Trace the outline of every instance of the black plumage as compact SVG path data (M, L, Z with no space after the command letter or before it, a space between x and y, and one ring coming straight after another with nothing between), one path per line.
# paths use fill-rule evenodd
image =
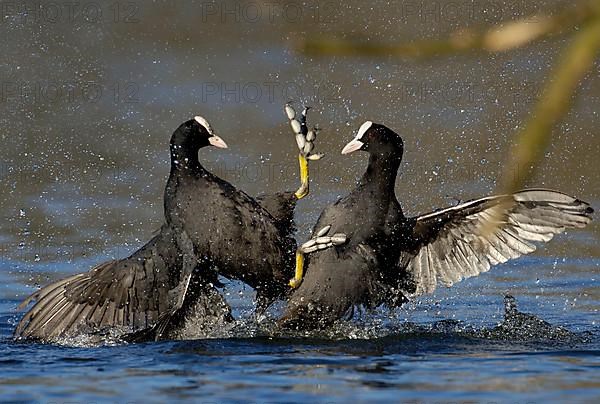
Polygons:
M260 299L269 301L282 295L286 292L293 262L293 254L297 245L287 229L282 230L281 221L275 217L256 200L227 182L206 170L199 162L197 156L198 146L194 144L186 144L191 137L186 135L181 141L181 146L172 150L173 158L179 165L173 163L165 194L165 214L167 223L188 237L197 255L205 260L209 266L228 278L241 280L256 289ZM272 203L273 208L278 206Z
M491 266L533 251L535 246L532 242L549 241L552 237L568 228L583 228L591 219L592 208L586 203L556 191L538 189L526 190L510 195L486 197L417 217L405 218L395 194L394 187L403 152L403 143L399 135L386 127L368 121L361 127L357 136L342 150L344 154L359 150L367 151L370 155L367 169L356 187L352 192L324 210L314 228L314 232L331 224L331 233L346 233L348 240L346 244L313 253L308 256L306 274L301 284L291 297L281 321L284 326L295 328L311 328L328 325L337 319L350 315L356 306L372 308L385 304L391 307L400 305L410 297L433 292L438 284L449 286L463 279L487 271Z
M46 286L29 297L20 306L25 307L32 301L37 301L20 321L14 332L15 337L49 340L109 329L132 335L134 340L166 338L185 334L186 322L195 326L204 322L232 322L230 308L215 288L218 273L230 278L240 279L252 286L263 301L267 302L286 293L296 245L291 235L293 226L293 210L296 199L292 192L265 197L266 204L277 212L275 217L255 200L205 169L198 160L198 149L210 145L226 147L222 139L215 135L205 118L197 117L182 124L171 136L171 170L164 196L165 222L158 235L128 258L104 263L85 273L75 275Z

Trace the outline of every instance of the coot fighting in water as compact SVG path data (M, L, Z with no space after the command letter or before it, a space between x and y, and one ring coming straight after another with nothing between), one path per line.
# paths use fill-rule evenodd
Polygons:
M135 339L162 338L180 334L188 321L196 325L206 320L207 325L232 321L229 308L214 286L217 282L217 272L229 278L241 279L256 289L258 297L266 304L287 291L287 282L293 270L293 262L296 245L291 233L295 201L308 194L308 172L307 159L319 159L312 152L314 137L304 142L311 145L310 150L302 149L300 153L302 184L297 193L282 193L263 197L265 208L255 200L205 169L198 160L198 149L209 145L227 147L223 140L215 135L209 123L203 117L197 117L182 124L171 136L171 171L166 187L164 201L166 222L158 235L128 258L102 264L85 273L75 275L42 288L23 302L22 308L35 299L37 303L28 311L16 327L15 336L21 338L52 339L109 329L127 333L135 333ZM306 109L299 120L291 118L292 127L302 126L296 133L306 137ZM190 316L208 318L191 321Z
M356 305L371 308L384 304L392 307L400 305L409 297L433 292L437 284L449 286L463 279L488 271L490 267L535 250L534 242L549 241L552 237L568 228L582 228L589 222L593 211L587 203L556 191L539 189L526 190L510 195L485 197L409 219L404 216L394 191L396 177L403 153L403 139L387 127L367 121L360 128L355 138L343 148L343 155L359 150L369 152L369 165L357 186L352 192L324 210L314 228L314 233L343 233L347 238L346 242L312 254L307 261L306 276L302 279L303 270L298 269L291 286L298 286L291 297L281 321L285 327L312 328L327 325L339 318L350 315ZM313 252L316 237L300 248L300 256L305 245Z
M34 293L21 304L21 309L35 299L36 304L26 313L17 326L14 333L15 337L47 340L109 329L123 333L130 333L158 326L160 334L165 331L172 317L179 311L187 311L194 308L201 293L190 293L190 287L199 290L212 289L217 277L203 261L204 257L196 252L187 229L183 228L180 221L174 221L168 213L167 220L158 234L144 246L127 258L103 263L87 272L72 276L49 285ZM175 182L187 172L199 165L196 153L200 147L211 145L221 148L227 147L224 141L213 133L204 118L197 117L182 124L173 134L171 140L171 173L165 194L165 206L176 204ZM207 302L213 307L223 306L221 296L217 293L213 295L217 301ZM229 307L225 306L222 319L230 319Z

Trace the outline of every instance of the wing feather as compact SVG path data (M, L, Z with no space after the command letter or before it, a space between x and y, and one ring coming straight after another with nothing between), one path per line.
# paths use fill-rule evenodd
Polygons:
M487 271L493 266L532 252L536 249L535 243L549 241L556 235L570 228L582 228L590 222L593 210L587 203L560 192L541 189L519 191L512 195L493 196L470 201L456 206L440 210L415 218L414 235L416 242L414 255L406 265L406 270L416 285L415 292L403 291L408 295L418 295L433 292L438 283L449 286L465 278L475 276Z
M48 340L78 334L85 326L87 330L108 327L124 328L132 332L153 326L159 317L167 313L171 314L179 308L172 305L181 303L187 290L191 269L181 263L183 255L173 237L162 232L130 257L122 260L106 262L93 268L88 272L72 276L49 285L34 293L21 304L21 309L33 301L37 301L20 321L14 332L15 337L35 338ZM168 299L169 293L173 294L176 298Z

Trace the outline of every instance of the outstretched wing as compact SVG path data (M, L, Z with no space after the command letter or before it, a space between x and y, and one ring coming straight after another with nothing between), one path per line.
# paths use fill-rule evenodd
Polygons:
M419 295L433 292L438 284L449 286L463 279L488 271L492 266L534 251L537 247L531 242L547 242L555 235L569 228L582 228L590 222L593 209L585 202L556 191L540 189L522 191L511 195L486 197L414 218L415 254L402 263L411 279L410 286L403 291L409 295Z
M132 332L151 327L161 320L170 315L181 306L186 293L192 271L185 263L185 256L175 239L165 230L129 258L104 263L85 273L75 275L46 286L30 296L19 307L23 308L33 301L37 301L20 321L15 330L15 337L23 338L52 339L105 328L120 329L124 332Z

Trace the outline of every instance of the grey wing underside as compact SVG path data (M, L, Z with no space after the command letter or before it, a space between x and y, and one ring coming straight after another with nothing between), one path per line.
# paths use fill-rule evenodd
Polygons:
M438 284L449 286L464 279L487 271L493 266L536 250L535 242L547 242L556 235L570 228L584 228L591 220L592 208L586 203L570 196L555 191L540 189L533 189L519 192L511 195L495 196L474 200L452 207L414 218L414 236L417 244L414 253L409 256L405 256L401 266L408 273L410 281L404 288L403 294L415 296L433 292Z
M172 314L181 307L186 294L192 272L191 267L192 259L185 253L181 253L181 248L170 243L177 243L170 235L160 234L129 258L104 263L95 267L88 272L75 275L46 286L28 297L18 308L24 308L32 302L36 302L20 321L14 332L15 337L49 340L110 328L125 333L134 332L151 327Z

